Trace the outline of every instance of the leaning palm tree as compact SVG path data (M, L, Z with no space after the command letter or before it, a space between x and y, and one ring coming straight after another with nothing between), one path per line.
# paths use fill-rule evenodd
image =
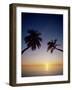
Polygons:
M50 50L51 50L51 54L55 49L60 51L63 52L63 50L56 47L59 46L61 46L55 42L57 42L56 38L54 41L52 40L47 43L48 46L47 51Z
M34 50L38 47L39 49L41 47L41 43L40 43L42 40L40 36L42 34L37 31L33 30L28 30L28 34L30 34L24 38L25 44L26 42L27 46L26 48L22 50L22 55L27 49L32 48L30 49Z

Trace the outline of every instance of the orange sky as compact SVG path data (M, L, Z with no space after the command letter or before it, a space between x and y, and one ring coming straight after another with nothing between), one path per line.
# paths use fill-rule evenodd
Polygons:
M31 73L29 72L36 73L47 73L51 74L55 73L60 72L63 70L63 62L61 61L57 62L55 61L51 62L53 61L49 62L41 63L27 64L22 64L22 69L25 73L25 70L27 74L28 72Z

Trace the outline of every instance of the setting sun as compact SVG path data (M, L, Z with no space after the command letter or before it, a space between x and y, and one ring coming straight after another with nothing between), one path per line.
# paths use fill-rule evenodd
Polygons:
M49 64L45 64L45 69L47 72L50 66Z

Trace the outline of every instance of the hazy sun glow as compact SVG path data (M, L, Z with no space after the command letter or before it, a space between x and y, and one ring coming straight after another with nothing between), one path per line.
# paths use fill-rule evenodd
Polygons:
M45 68L47 72L50 66L49 64L45 64Z

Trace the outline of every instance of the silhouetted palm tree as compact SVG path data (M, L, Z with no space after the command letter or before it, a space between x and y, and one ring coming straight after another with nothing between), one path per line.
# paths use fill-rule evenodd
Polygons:
M61 45L55 43L57 42L56 38L53 42L53 40L48 42L47 44L48 46L47 51L50 50L51 50L51 54L55 49L60 51L63 52L63 50L56 47Z
M32 30L28 30L28 34L30 34L24 38L24 40L27 45L27 47L26 48L22 50L22 55L27 49L32 48L30 49L34 50L38 47L39 49L41 47L41 43L40 43L42 40L40 36L42 34L37 31Z

